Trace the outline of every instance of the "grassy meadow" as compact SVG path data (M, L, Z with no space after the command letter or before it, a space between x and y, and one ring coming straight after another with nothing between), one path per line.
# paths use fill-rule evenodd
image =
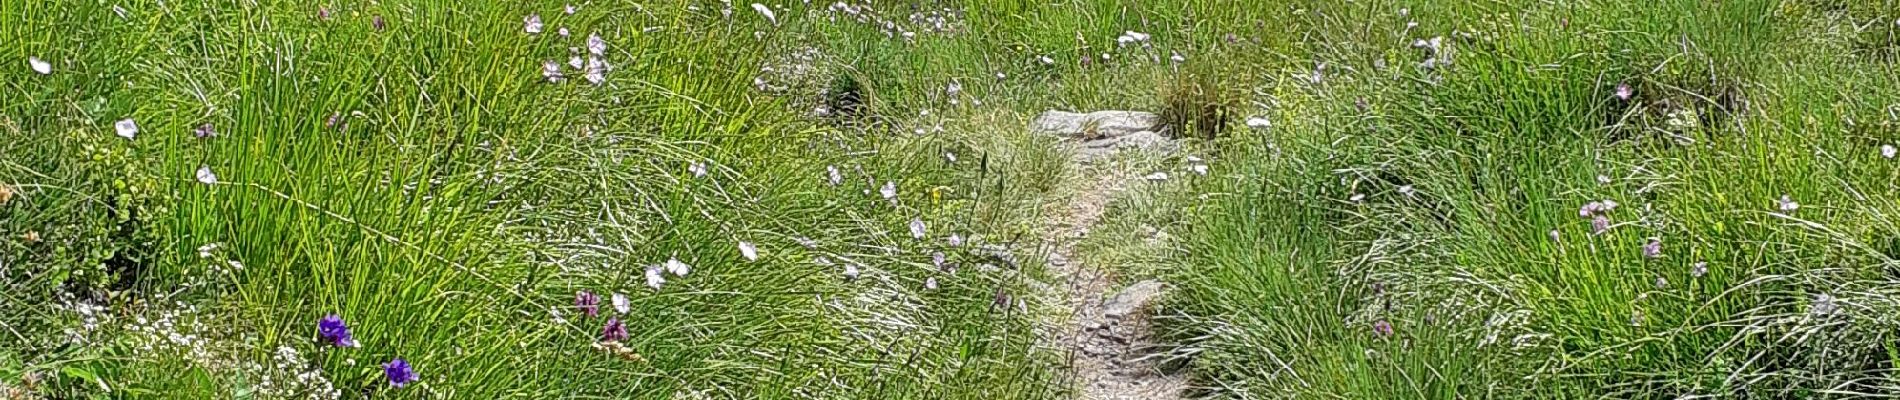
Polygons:
M1067 183L1096 173L1026 123L1042 110L1136 110L1160 113L1180 152L1119 158L1107 167L1173 174L1121 194L1079 251L1123 280L1163 279L1171 289L1152 312L1170 364L1190 374L1193 398L1857 398L1900 394L1900 159L1900 4L1889 0L1587 1L1320 0L731 2L715 1L150 1L0 1L0 399L384 399L1076 399L1066 368L1073 354L1048 338L1065 320L1039 226Z

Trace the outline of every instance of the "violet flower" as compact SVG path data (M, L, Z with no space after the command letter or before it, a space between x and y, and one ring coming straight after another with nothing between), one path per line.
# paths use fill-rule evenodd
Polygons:
M383 365L385 375L393 387L400 388L419 379L408 362L400 358L397 358Z
M345 322L338 315L332 314L321 318L318 322L319 333L323 340L337 347L358 347L359 345L353 338Z

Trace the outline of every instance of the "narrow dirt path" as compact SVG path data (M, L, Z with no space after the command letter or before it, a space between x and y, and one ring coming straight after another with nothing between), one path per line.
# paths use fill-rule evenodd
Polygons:
M1162 400L1181 399L1187 382L1183 373L1167 374L1158 369L1162 357L1151 340L1146 304L1163 289L1159 282L1144 281L1115 292L1115 267L1086 264L1078 255L1076 247L1101 220L1108 205L1119 193L1140 182L1144 175L1112 161L1110 154L1090 154L1073 162L1073 177L1065 188L1066 196L1055 196L1043 225L1043 241L1048 250L1050 272L1061 284L1051 296L1066 306L1072 315L1057 330L1057 342L1070 352L1072 363L1071 377L1083 399L1096 400L1127 399ZM1089 143L1078 143L1078 148L1088 149ZM1140 149L1122 149L1126 151L1149 151Z

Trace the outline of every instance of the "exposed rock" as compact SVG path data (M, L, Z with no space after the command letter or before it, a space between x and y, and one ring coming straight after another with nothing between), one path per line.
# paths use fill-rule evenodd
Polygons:
M1107 156L1126 149L1132 149L1149 150L1164 153L1173 152L1177 147L1173 141L1152 131L1140 131L1125 135L1100 138L1082 141L1077 147L1077 155L1084 160L1092 160Z
M1145 131L1153 131L1160 123L1160 118L1152 113L1129 111L1099 111L1085 114L1060 111L1047 111L1037 117L1032 124L1034 129L1041 132L1052 133L1079 139L1091 140L1126 136Z
M1118 319L1143 309L1157 296L1161 293L1164 287L1161 282L1153 280L1145 280L1129 286L1119 292L1103 304L1103 317Z

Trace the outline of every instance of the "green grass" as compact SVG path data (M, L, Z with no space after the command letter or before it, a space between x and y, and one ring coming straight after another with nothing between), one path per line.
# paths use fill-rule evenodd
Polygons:
M1792 1L1547 3L1538 2L1374 2L1305 4L1309 21L1282 34L1314 39L1285 52L1311 57L1282 67L1258 87L1275 128L1244 132L1219 145L1213 176L1179 192L1186 211L1157 217L1185 231L1171 262L1156 273L1180 283L1166 327L1195 358L1196 375L1212 397L1413 398L1680 398L1684 396L1834 398L1892 392L1891 304L1898 232L1891 220L1900 192L1900 163L1880 156L1880 146L1900 141L1886 113L1895 81L1885 43L1869 43L1867 34L1816 34L1854 29L1846 21L1894 21L1891 8ZM1608 215L1615 227L1597 236L1578 208L1604 198L1622 205ZM1442 36L1451 65L1419 68L1430 54L1410 43ZM1333 66L1323 84L1302 80L1315 62ZM1641 249L1653 237L1663 241L1661 257L1648 259ZM1619 82L1636 88L1631 102L1613 98ZM1814 303L1827 294L1839 311L1825 315ZM1791 213L1777 209L1782 194L1801 204ZM1391 337L1374 332L1378 320L1396 327Z
M1900 162L1880 155L1880 145L1900 145L1900 77L1894 71L1896 3L1801 0L1688 1L981 1L890 3L849 13L821 3L775 2L777 25L740 3L688 1L580 3L571 16L556 2L367 2L8 2L0 5L0 182L0 315L0 395L75 398L347 398L1069 398L1063 352L1035 336L1067 311L1046 303L1005 310L990 305L998 290L1034 302L1049 279L1036 263L986 272L987 250L945 244L952 232L1038 260L1038 212L1075 175L1052 140L1021 129L1041 110L1154 110L1189 125L1186 152L1209 159L1209 175L1189 174L1182 155L1125 159L1120 167L1177 176L1165 184L1138 184L1080 248L1086 265L1114 265L1125 279L1164 278L1174 288L1156 315L1203 397L1224 398L1837 398L1900 392L1894 370L1895 269L1900 267ZM571 303L581 291L628 296L628 337L629 357L596 348L606 316L585 319ZM602 85L563 65L564 83L547 83L541 63L565 64L597 32L607 44ZM317 340L315 320L340 314L364 346L331 349ZM378 365L398 356L416 365L421 384L391 389ZM675 256L695 269L652 290L644 270ZM1599 235L1578 208L1606 198L1620 203ZM132 140L114 136L113 122L131 118L141 129ZM1125 30L1154 35L1145 46L1114 43ZM939 250L963 267L953 275L931 265ZM849 97L865 108L812 115ZM522 32L528 14L543 18L543 33ZM909 221L926 222L928 238L910 238ZM737 243L755 243L763 256L747 261ZM28 57L49 61L51 75L29 70ZM193 179L201 165L218 175L216 185ZM1642 254L1651 237L1662 241L1660 258ZM877 194L887 181L899 189L895 203ZM1242 125L1256 115L1273 122L1267 130ZM192 137L206 123L219 137ZM1783 194L1801 206L1778 210Z
M797 42L775 35L810 32L832 53L855 41L874 54L899 46L848 27L810 23L784 10L777 30L743 6L728 20L706 4L584 4L571 16L558 5L419 1L388 3L123 3L124 18L104 3L8 3L0 12L6 58L52 60L50 76L19 68L5 72L0 179L20 194L0 209L8 288L0 382L53 398L271 398L361 394L379 398L1049 398L1065 391L1052 380L1058 354L1034 348L1033 316L989 306L995 291L1023 292L1038 267L981 273L975 244L953 249L943 239L956 232L984 244L1008 244L1035 215L1030 205L1061 171L1052 149L1015 128L969 122L1005 118L1002 110L954 108L920 98L894 107L937 107L952 131L915 138L878 129L837 129L751 87L768 51ZM571 300L581 290L628 295L631 361L593 348L605 319L579 316ZM562 62L595 31L609 42L607 82L596 87L570 68L563 84L548 84L540 74L542 60ZM329 313L344 317L363 347L335 350L316 341L315 320ZM644 268L673 256L695 267L656 291L645 286ZM422 384L390 389L377 365L398 356L416 365ZM953 276L929 265L933 250L969 265ZM123 117L136 120L141 132L131 141L114 136L110 125ZM545 19L545 33L525 34L522 19L533 12ZM929 238L912 239L904 226L914 218L929 224ZM763 255L757 262L741 258L737 242L755 243ZM192 180L200 164L216 172L218 185ZM218 138L193 139L191 129L213 123ZM877 197L885 182L897 184L896 202ZM843 170L842 186L825 182L829 165ZM863 269L860 280L845 278L846 262ZM829 70L853 67L847 60L815 65ZM698 161L711 170L702 178L688 171ZM924 124L895 113L889 124Z

